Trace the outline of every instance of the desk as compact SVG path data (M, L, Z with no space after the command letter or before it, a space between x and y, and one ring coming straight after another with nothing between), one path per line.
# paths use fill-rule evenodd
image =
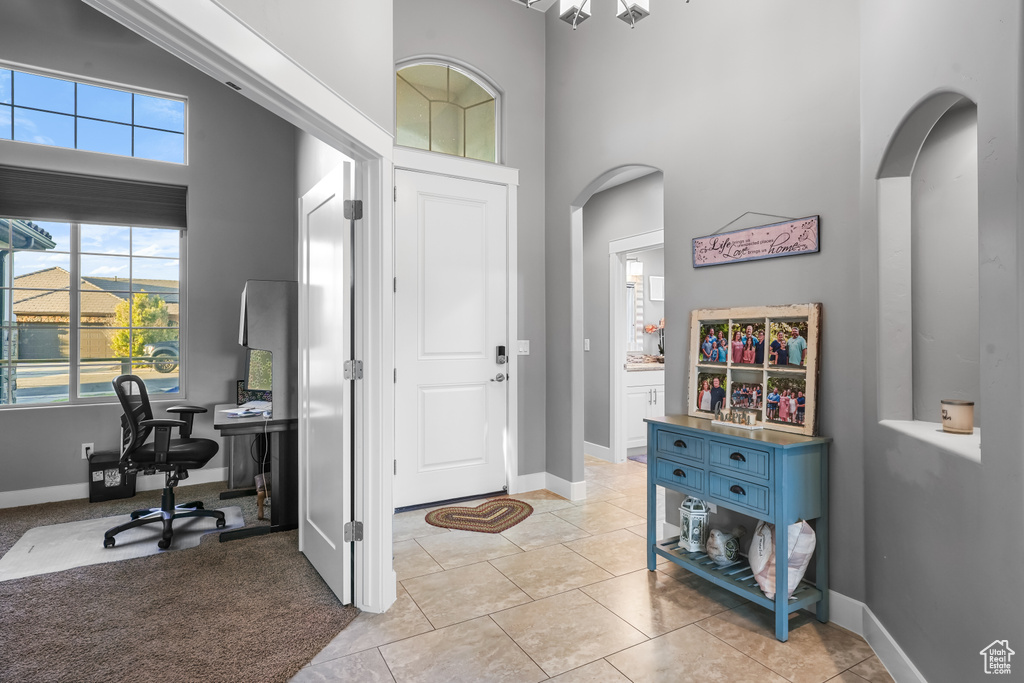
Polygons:
M214 426L223 437L267 435L272 479L272 501L270 506L271 524L267 526L248 527L220 533L221 542L242 538L298 528L298 494L297 455L298 419L294 418L231 417L222 411L238 407L233 404L217 404L214 413Z

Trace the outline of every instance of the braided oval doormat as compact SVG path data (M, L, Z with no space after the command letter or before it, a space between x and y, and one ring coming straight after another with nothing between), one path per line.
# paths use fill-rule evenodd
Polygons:
M532 506L524 502L509 498L503 498L488 501L474 508L456 506L439 508L428 513L425 517L426 522L437 527L486 533L499 533L512 527L529 517L533 510Z

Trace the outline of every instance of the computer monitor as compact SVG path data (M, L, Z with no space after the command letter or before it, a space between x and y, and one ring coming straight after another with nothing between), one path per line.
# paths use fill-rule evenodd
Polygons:
M273 355L272 351L250 348L246 348L245 387L246 391L271 391L273 387L273 364L272 360Z

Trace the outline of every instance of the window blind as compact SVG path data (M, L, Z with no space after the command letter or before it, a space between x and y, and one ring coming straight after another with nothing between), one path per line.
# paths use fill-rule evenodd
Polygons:
M0 216L15 218L187 229L187 187L29 169L0 165Z

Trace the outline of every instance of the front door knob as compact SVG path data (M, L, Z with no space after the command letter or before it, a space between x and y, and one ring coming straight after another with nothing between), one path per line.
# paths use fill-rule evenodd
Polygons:
M498 382L504 382L507 376L503 373L498 373L495 377L489 381Z

